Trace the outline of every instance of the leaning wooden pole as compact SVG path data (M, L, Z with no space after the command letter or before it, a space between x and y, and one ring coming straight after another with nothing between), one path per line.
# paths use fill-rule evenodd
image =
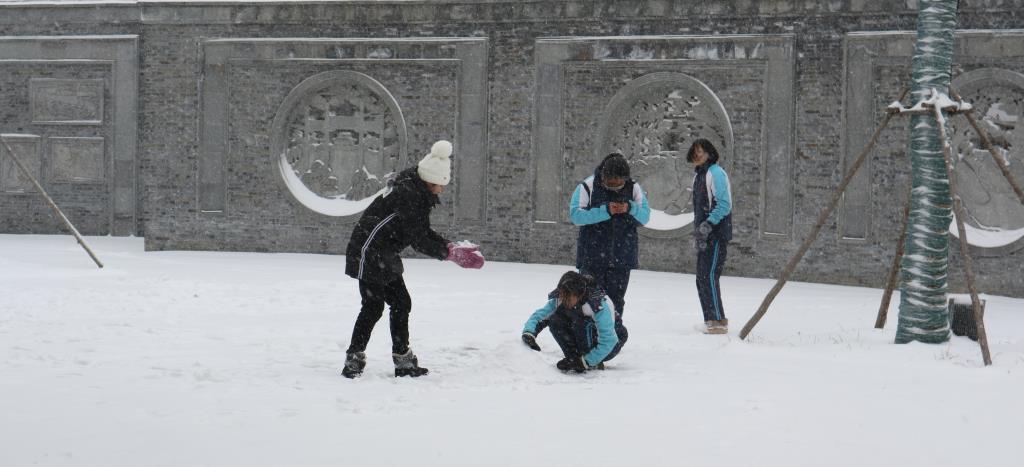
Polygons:
M973 115L973 110L962 112L977 134L984 148L989 152L997 166L1010 185L1022 204L1024 204L1024 191L1015 179L1009 169L1008 162L1001 156L996 151L984 129L979 125ZM951 90L952 95L958 102L963 100L956 91Z
M883 329L886 323L888 310L891 302L891 298L898 281L900 267L904 252L904 244L907 226L910 210L910 197L909 194L905 203L897 246L896 253L891 266L875 323L875 328L879 329Z
M100 269L103 265L90 248L77 230L39 183L36 179L22 163L13 149L2 135L0 135L0 141L2 141L9 155L21 171L33 184L49 205L68 228L82 247Z
M881 133L898 110L889 110L883 120L873 134L869 142L859 155L837 188L827 206L821 213L807 238L788 263L774 286L762 302L759 308L742 329L739 335L740 339L745 339L752 329L762 318L770 305L785 284L797 265L815 240L821 229L837 205L843 193L875 145ZM901 102L907 91L903 90L898 100Z
M948 179L953 202L953 206L959 237L959 242L966 280L971 299L975 323L977 328L978 340L981 347L984 364L987 366L992 364L983 318L983 313L980 300L975 286L972 260L968 247L965 223L965 214L957 185L956 175L953 168L950 143L946 131L946 127L940 106L934 106L934 111L937 122Z

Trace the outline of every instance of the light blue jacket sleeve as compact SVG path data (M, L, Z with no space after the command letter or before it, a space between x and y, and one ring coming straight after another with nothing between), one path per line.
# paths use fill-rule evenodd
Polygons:
M605 205L600 206L590 209L581 206L589 205L589 194L585 193L582 184L578 184L571 198L569 206L569 214L571 222L576 225L586 225L599 223L610 219L611 217Z
M602 362L613 349L618 342L618 337L615 331L613 312L607 298L602 300L601 309L594 316L598 331L598 344L593 348L583 357L589 366L595 366Z
M634 184L634 199L630 201L630 208L629 213L641 224L647 224L650 218L651 211L645 194L642 188L639 184Z
M714 164L709 168L708 172L712 177L712 184L716 205L714 209L710 212L707 221L715 226L726 216L731 213L731 189L727 174L720 166Z
M556 299L549 299L547 303L541 308L535 311L530 317L524 325L523 332L527 332L536 335L536 330L538 323L552 315L556 309Z

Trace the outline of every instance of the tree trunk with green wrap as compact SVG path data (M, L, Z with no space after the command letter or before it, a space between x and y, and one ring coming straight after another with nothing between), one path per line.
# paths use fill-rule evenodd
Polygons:
M909 151L912 167L912 196L905 240L905 253L901 265L901 294L896 344L917 341L931 343L946 342L949 338L948 311L946 307L949 227L952 219L950 189L943 156L937 120L933 114L918 114L911 117ZM919 0L918 33L912 67L911 104L927 100L933 89L944 94L949 90L958 0Z

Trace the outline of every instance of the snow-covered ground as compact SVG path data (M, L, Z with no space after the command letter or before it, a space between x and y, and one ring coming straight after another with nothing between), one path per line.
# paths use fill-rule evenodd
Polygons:
M636 271L631 279L625 317L632 338L607 371L565 376L552 367L559 356L549 333L541 334L542 353L531 352L519 342L520 328L567 266L490 263L478 272L431 260L406 260L406 278L414 303L411 325L413 347L431 374L421 379L393 379L386 317L379 323L369 348L367 374L355 381L338 376L359 302L356 282L344 276L341 256L191 252L142 252L142 239L88 238L107 268L97 269L69 236L0 236L0 466L587 466L1021 466L1024 420L1024 300L988 296L987 323L995 365L984 368L977 344L958 336L946 345L892 345L896 309L886 331L872 329L880 290L791 282L747 342L735 336L772 284L769 280L723 278L724 302L734 328L727 337L698 334L699 310L692 275Z

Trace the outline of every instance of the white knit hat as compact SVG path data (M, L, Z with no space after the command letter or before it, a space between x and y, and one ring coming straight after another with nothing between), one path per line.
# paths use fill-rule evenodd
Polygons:
M431 152L424 157L418 164L418 174L422 180L438 185L446 185L450 182L451 166L450 156L452 152L452 144L445 140L440 140L432 145Z

